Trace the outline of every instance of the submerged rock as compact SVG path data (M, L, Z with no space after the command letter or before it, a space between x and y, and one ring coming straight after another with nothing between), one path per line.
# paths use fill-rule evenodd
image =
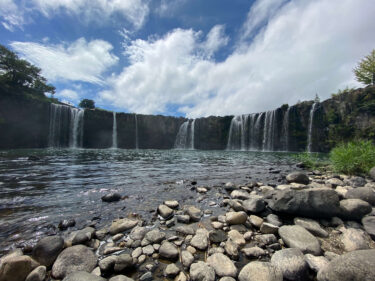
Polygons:
M121 195L118 193L112 192L110 193L109 193L101 197L101 200L104 202L108 202L108 203L112 202L116 202L122 199Z

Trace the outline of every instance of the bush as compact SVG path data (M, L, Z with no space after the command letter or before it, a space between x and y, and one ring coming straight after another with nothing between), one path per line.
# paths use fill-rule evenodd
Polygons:
M300 153L295 156L295 159L299 162L300 162L307 168L313 170L319 170L329 165L325 156L324 158L324 154L315 153L303 152L305 153Z
M330 153L330 158L334 171L352 175L355 174L359 174L368 173L371 168L375 166L375 148L374 144L370 141L365 141L361 140L338 145Z

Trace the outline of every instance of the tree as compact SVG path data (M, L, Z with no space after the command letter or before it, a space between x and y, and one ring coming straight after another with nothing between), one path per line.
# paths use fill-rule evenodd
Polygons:
M43 94L48 93L55 94L55 87L49 84L47 84L47 80L41 74L41 69L33 65L27 61L19 58L17 54L11 51L4 46L0 44L0 86L6 86L13 90L17 90L21 88L27 89L31 90L30 93L43 95Z
M366 85L375 85L375 48L371 53L361 60L358 66L353 70L358 81L363 83Z
M92 100L88 99L84 99L79 103L79 107L86 109L95 109L95 102Z

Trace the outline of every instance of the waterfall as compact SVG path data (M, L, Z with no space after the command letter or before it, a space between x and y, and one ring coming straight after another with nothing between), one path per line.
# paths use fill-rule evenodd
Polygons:
M72 148L75 148L82 147L83 135L84 110L71 107L71 132L70 145L68 145Z
M118 147L117 140L117 125L116 112L113 112L113 124L112 141L112 148L116 148Z
M185 121L180 127L175 141L174 148L179 149L186 149L187 145L188 130L189 122L190 121Z
M308 152L312 152L312 142L313 124L315 108L317 104L318 103L314 102L311 108L310 113L309 119L308 134L308 141L307 150Z
M289 115L290 107L288 107L288 108L284 115L282 128L283 132L283 139L284 143L283 148L284 151L289 151Z
M194 119L191 124L190 142L190 147L193 151L195 148L195 138L194 140L195 136L195 119Z
M263 151L273 151L274 149L274 143L276 124L275 115L276 111L274 110L275 111L270 111L266 112L265 121L264 120L263 143Z
M244 150L245 148L245 142L244 137L245 139L244 132L245 132L244 127L244 119L243 115L237 115L239 116L234 116L231 121L229 135L227 145L227 149L230 150Z
M135 146L137 150L139 149L139 145L138 134L138 125L137 118L137 114L133 114L135 115Z
M50 108L49 136L48 143L49 147L71 147L73 148L82 146L83 136L83 127L84 123L83 119L84 115L84 110L75 108L70 106L59 104L55 104L51 103Z

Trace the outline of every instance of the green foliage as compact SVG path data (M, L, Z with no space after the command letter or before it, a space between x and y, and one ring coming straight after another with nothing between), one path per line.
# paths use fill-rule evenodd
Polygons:
M282 110L285 111L289 108L289 105L287 104L283 104L281 107Z
M79 107L86 109L95 109L95 102L92 100L88 99L84 99L79 103Z
M300 153L295 156L296 161L303 163L304 166L309 169L314 170L320 170L328 166L330 164L329 163L326 158L323 154L315 153L303 152L305 153Z
M356 77L357 81L364 83L366 85L375 85L375 49L371 51L371 53L361 60L357 67L353 70Z
M44 96L45 93L55 94L55 87L49 84L47 84L47 80L41 74L41 69L31 64L27 61L19 58L16 53L12 52L4 46L0 44L0 87L6 90L15 92L24 90L28 90L29 94Z
M355 88L349 88L347 85L347 87L343 89L339 89L336 93L332 93L331 96L333 98L339 96L343 94L349 93L355 90Z
M375 166L375 148L374 144L370 141L365 141L361 140L347 143L343 143L334 148L330 153L330 160L335 171L348 174L355 174L368 173L371 168Z

